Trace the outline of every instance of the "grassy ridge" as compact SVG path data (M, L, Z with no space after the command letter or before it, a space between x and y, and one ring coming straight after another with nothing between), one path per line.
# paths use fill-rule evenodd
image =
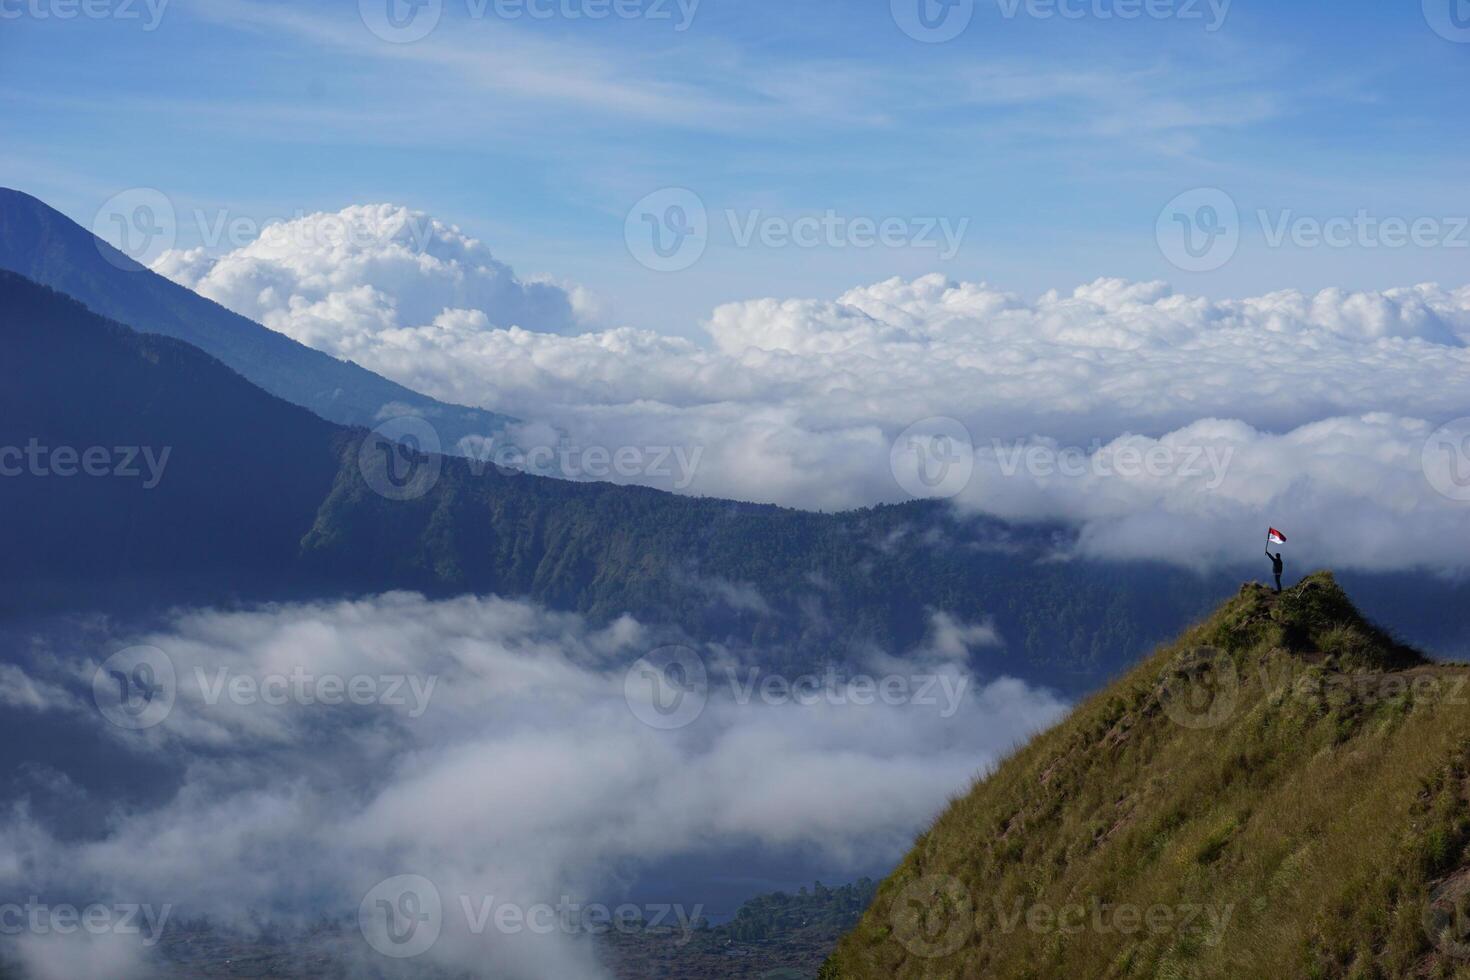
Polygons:
M1215 614L1078 708L1067 721L1026 745L945 812L879 890L872 907L823 968L823 980L877 977L1470 977L1470 943L1454 910L1470 887L1470 685L1466 668L1431 664L1364 621L1329 574L1320 572L1280 597L1249 585Z

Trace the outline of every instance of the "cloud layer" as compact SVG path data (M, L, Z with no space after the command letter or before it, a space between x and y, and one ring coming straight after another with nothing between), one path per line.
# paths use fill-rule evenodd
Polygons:
M20 710L57 720L177 773L178 791L157 806L117 806L103 833L72 840L42 816L62 796L67 806L108 812L116 802L85 794L83 773L52 772L0 817L0 894L32 894L47 902L171 905L174 920L200 916L242 930L310 924L323 915L352 917L364 897L383 879L410 873L431 880L443 899L442 936L423 956L403 963L407 975L429 963L515 977L601 975L587 935L476 932L461 914L461 897L527 906L567 897L616 903L630 869L753 846L768 854L786 848L856 874L899 857L919 828L978 772L1065 709L1055 698L1013 680L973 678L964 668L970 648L1002 641L987 627L935 615L929 641L900 660L876 654L871 675L910 681L907 696L862 701L845 680L818 679L803 698L762 695L766 676L713 647L694 651L708 670L701 711L683 728L661 728L644 675L625 669L652 644L643 626L628 619L594 631L577 617L491 597L432 602L404 593L356 602L283 606L244 612L186 611L157 633L111 640L104 649L151 647L155 669L166 656L178 693L157 725L133 731L110 723L92 702L99 657L79 657L67 643L37 646L24 671L36 695ZM25 935L5 949L48 975L96 976L114 937ZM325 678L373 678L356 703L328 704ZM380 971L395 965L353 934L344 950ZM118 662L107 662L96 703L114 720L120 700L106 701ZM146 964L152 952L136 943L129 955ZM933 695L920 694L918 681L933 677ZM389 677L417 681L389 692ZM702 897L674 896L692 910Z
M917 421L954 418L977 453L974 480L955 494L962 505L1007 517L1045 516L1073 522L1092 553L1203 563L1243 558L1242 529L1295 520L1318 559L1362 568L1461 567L1466 561L1444 543L1470 531L1470 506L1438 491L1420 464L1428 438L1440 425L1470 415L1470 290L1424 285L1378 292L1282 292L1235 301L1177 295L1167 284L1104 280L1029 301L989 286L932 275L859 287L833 300L761 299L721 306L707 319L705 345L631 327L574 330L571 296L549 285L521 285L475 241L412 212L378 206L301 219L288 247L247 247L217 260L171 253L158 269L275 328L440 398L499 410L532 421L513 436L525 447L557 441L559 429L573 448L680 447L702 453L691 483L645 474L610 476L690 492L830 510L907 499L912 491L890 467L894 440ZM1026 468L1003 474L989 459L1019 442L1088 451L1134 436L1232 448L1230 473L1210 486L1189 476L1059 480ZM413 259L396 236L387 261L368 227L358 248L324 247L318 226L361 223L370 217L436 229L426 255ZM493 290L462 287L469 267L493 269Z

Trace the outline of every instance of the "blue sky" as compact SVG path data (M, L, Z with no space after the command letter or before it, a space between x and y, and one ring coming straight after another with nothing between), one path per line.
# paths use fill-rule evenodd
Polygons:
M1061 0L1073 16L1047 15L1044 1L978 0L966 29L943 44L914 40L898 24L920 0L768 2L717 0L625 0L630 17L570 18L598 0L542 0L552 16L512 18L471 0L443 0L438 26L418 42L388 43L365 24L389 0L320 4L217 0L169 0L156 23L146 0L90 0L94 14L61 19L75 0L0 0L0 182L35 193L86 224L112 195L136 186L161 189L181 213L179 245L200 244L194 212L259 220L374 201L402 202L463 226L524 275L546 274L582 283L605 302L610 320L689 334L717 303L763 296L831 297L858 284L936 271L1032 296L1105 276L1170 280L1182 291L1220 297L1332 286L1379 288L1428 280L1470 282L1470 249L1439 242L1425 247L1269 247L1257 216L1429 218L1454 242L1453 218L1470 214L1469 45L1433 30L1436 3L1470 21L1466 0L1230 3L1220 24L1220 0L1150 0L1161 15L1122 19L1128 0ZM741 247L725 212L744 220L834 213L845 219L969 222L955 256L917 247ZM694 266L671 274L644 269L624 245L625 218L636 201L667 186L692 189L710 213L710 247ZM1169 262L1155 232L1161 209L1180 192L1222 188L1242 213L1240 250L1219 268L1187 273Z

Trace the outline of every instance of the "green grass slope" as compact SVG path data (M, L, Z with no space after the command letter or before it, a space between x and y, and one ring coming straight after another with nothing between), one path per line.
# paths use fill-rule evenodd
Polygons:
M821 972L822 980L869 978L1238 977L1470 977L1466 906L1470 880L1470 668L1428 662L1363 620L1329 573L1318 573L1281 596L1250 584L1213 615L1076 709L1065 722L1026 745L949 807L884 883L858 927L844 938Z

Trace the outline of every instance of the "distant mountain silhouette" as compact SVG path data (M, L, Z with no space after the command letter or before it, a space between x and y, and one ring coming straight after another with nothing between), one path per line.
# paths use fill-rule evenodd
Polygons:
M464 435L490 435L502 429L509 418L490 412L436 401L353 364L308 347L233 312L141 266L64 215L34 197L16 190L0 188L0 267L77 298L95 312L141 331L179 338L207 352L265 391L310 410L325 419L347 425L376 426L386 405L401 405L432 420L450 452Z
M389 460L365 429L340 427L259 389L206 353L176 339L140 333L100 317L66 296L11 274L0 272L0 509L7 537L0 551L0 619L65 608L137 613L174 604L318 598L413 588L433 597L472 592L525 597L605 623L629 612L660 632L746 647L772 669L808 670L878 649L900 653L924 642L936 610L973 624L992 619L1005 643L974 650L974 665L987 675L1008 674L1073 692L1091 690L1230 593L1234 581L1156 565L1057 560L1072 533L1056 526L1020 526L961 516L943 504L926 501L827 515L600 483L578 483L503 471L462 458L415 456L414 465L440 472L424 495L405 501L381 494ZM1358 580L1364 592L1393 597L1393 625L1417 625L1464 637L1469 606L1463 587L1423 577L1368 576ZM129 473L118 474L130 447L139 447ZM80 471L91 450L93 476Z

